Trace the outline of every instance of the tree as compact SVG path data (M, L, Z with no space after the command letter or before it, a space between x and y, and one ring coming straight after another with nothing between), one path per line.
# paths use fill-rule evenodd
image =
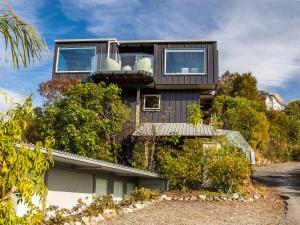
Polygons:
M2 9L0 9L0 32L3 36L5 45L4 46L5 50L9 51L12 59L12 63L15 68L19 68L21 63L25 67L27 67L36 60L41 61L42 59L42 53L49 51L45 43L34 28L34 27L28 24L21 19L16 14L7 2L3 0L1 0Z
M45 139L45 148L47 152L46 157L42 152L42 143L38 142L35 146L28 146L23 143L24 132L27 125L26 118L31 117L33 112L30 98L27 98L24 104L17 104L9 109L6 113L0 112L0 196L0 224L10 224L14 225L21 224L42 224L43 215L42 211L33 203L33 198L34 196L39 199L40 203L44 203L44 197L46 193L46 187L44 183L44 175L47 170L52 164L51 153L50 149L51 143L50 139ZM16 198L18 203L27 204L28 213L21 217L16 216L15 208L14 198Z
M221 77L218 81L217 90L217 95L232 95L233 91L233 83L237 75L237 73L231 73L228 71L226 71Z
M187 122L193 125L194 126L195 126L201 123L202 122L203 114L201 110L201 108L199 104L192 104L187 106Z
M129 112L128 107L123 104L120 97L121 89L115 84L106 85L105 83L96 84L92 83L82 83L70 88L63 97L54 101L52 105L46 106L42 113L42 115L36 118L31 130L35 131L29 136L29 140L37 136L39 140L44 140L48 135L55 139L54 148L81 155L109 161L116 161L118 148L115 142L115 135L121 131L124 122L128 116Z
M275 111L270 111L267 113L268 119L270 123L270 127L269 132L270 140L267 153L266 155L268 159L270 159L273 161L285 161L290 159L291 157L290 149L289 144L289 138L290 138L288 134L287 118L285 113L281 111L277 111L273 110Z
M237 74L235 80L234 78L233 87L233 94L236 96L244 97L247 99L252 100L256 100L258 99L258 95L257 82L256 78L250 73L245 73L241 74Z
M217 96L214 100L213 109L216 114L223 122L223 128L227 129L240 131L241 133L253 148L263 151L267 148L269 137L268 130L269 132L269 122L264 112L265 108L264 103L259 101L252 101L242 97L235 97L235 98L227 96Z
M218 83L217 94L220 95L225 95L233 97L240 96L240 97L244 97L250 100L258 100L258 96L257 81L255 77L250 73L231 73L228 71L226 71L219 80Z
M39 84L39 91L41 96L45 98L46 98L45 103L45 105L47 105L51 104L56 100L60 98L67 93L68 90L73 87L79 84L80 82L80 80L76 78L66 79L68 78L63 77L60 79L52 79L43 83Z
M291 150L293 155L293 159L300 160L300 111L300 100L296 100L298 101L293 101L288 104L285 109L286 119L287 133L288 131L289 141L291 146Z

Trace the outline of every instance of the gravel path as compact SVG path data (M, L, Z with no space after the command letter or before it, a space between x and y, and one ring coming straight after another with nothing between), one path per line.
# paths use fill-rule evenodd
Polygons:
M300 162L289 162L285 163L276 164L268 166L256 168L254 175L254 179L267 185L274 188L280 195L286 196L287 206L287 223L290 225L300 225Z
M267 196L254 202L249 202L245 203L241 202L212 202L204 201L206 202L194 201L185 202L177 201L165 201L154 204L146 208L127 214L119 215L110 221L103 223L109 225L244 225L270 225L285 224L284 220L285 216L284 204L282 200L273 193L272 193Z

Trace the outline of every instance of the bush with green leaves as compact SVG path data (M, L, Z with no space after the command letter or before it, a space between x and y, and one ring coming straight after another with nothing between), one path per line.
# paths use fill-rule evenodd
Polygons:
M138 189L134 189L130 194L134 201L147 201L156 199L159 195L159 191L155 190L153 190L146 188L140 188Z
M221 138L214 140L203 138L197 139L188 139L184 140L184 144L176 151L165 151L160 158L160 167L161 171L170 181L171 188L185 191L190 190L197 190L205 188L207 183L210 183L213 189L224 192L232 192L238 190L239 186L249 179L251 168L245 154L236 149L228 143L225 139ZM221 147L216 144L209 148L204 148L202 144L206 142L215 143L220 143Z
M7 111L3 112L0 111L0 224L14 225L21 224L41 224L44 215L40 208L33 201L34 197L39 200L39 204L44 205L47 192L46 186L44 182L44 176L49 167L53 165L50 146L51 148L52 143L51 139L45 138L45 145L39 142L34 145L30 146L24 144L24 135L27 125L27 118L31 118L33 114L31 98L27 98L23 104L17 103L10 107ZM27 213L22 217L16 215L15 206L15 201L27 205ZM43 146L46 150L46 156L42 151ZM0 98L5 98L2 94Z
M205 168L207 175L207 180L210 185L212 189L225 193L232 193L238 191L239 187L249 182L249 178L251 173L251 168L249 162L244 153L234 149L233 147L224 146L220 149L215 149L212 153L210 157L208 157L207 163Z
M183 144L178 150L174 149L170 151L166 150L161 153L159 161L160 165L160 170L169 180L170 184L172 188L186 191L190 189L198 189L202 187L204 176L204 168L203 166L206 159L204 156L204 151L202 147L202 143L208 139L186 139Z
M55 100L52 104L45 107L40 116L36 117L30 130L27 135L30 141L35 138L39 140L44 140L47 136L51 136L55 139L54 148L65 151L81 155L109 161L117 161L117 156L119 149L115 141L115 137L121 130L124 122L128 116L129 112L129 108L123 103L120 96L121 90L117 85L113 84L107 85L103 83L96 84L92 83L81 83L69 89L62 98Z

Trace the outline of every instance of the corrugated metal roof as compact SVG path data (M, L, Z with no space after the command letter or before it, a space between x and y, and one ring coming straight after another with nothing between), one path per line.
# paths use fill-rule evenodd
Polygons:
M184 136L199 136L207 137L212 136L216 134L216 130L213 126L209 125L201 124L194 126L190 124L186 123L143 123L133 134L133 136L153 136L151 135L159 136L171 136L177 134L175 135Z

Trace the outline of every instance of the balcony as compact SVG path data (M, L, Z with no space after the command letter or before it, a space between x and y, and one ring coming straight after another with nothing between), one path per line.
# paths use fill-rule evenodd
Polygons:
M97 54L92 60L92 78L97 82L105 80L119 83L124 84L135 84L139 83L146 84L153 82L153 65L154 59L153 55L142 53L119 53L117 54L113 54L108 56L107 54Z

